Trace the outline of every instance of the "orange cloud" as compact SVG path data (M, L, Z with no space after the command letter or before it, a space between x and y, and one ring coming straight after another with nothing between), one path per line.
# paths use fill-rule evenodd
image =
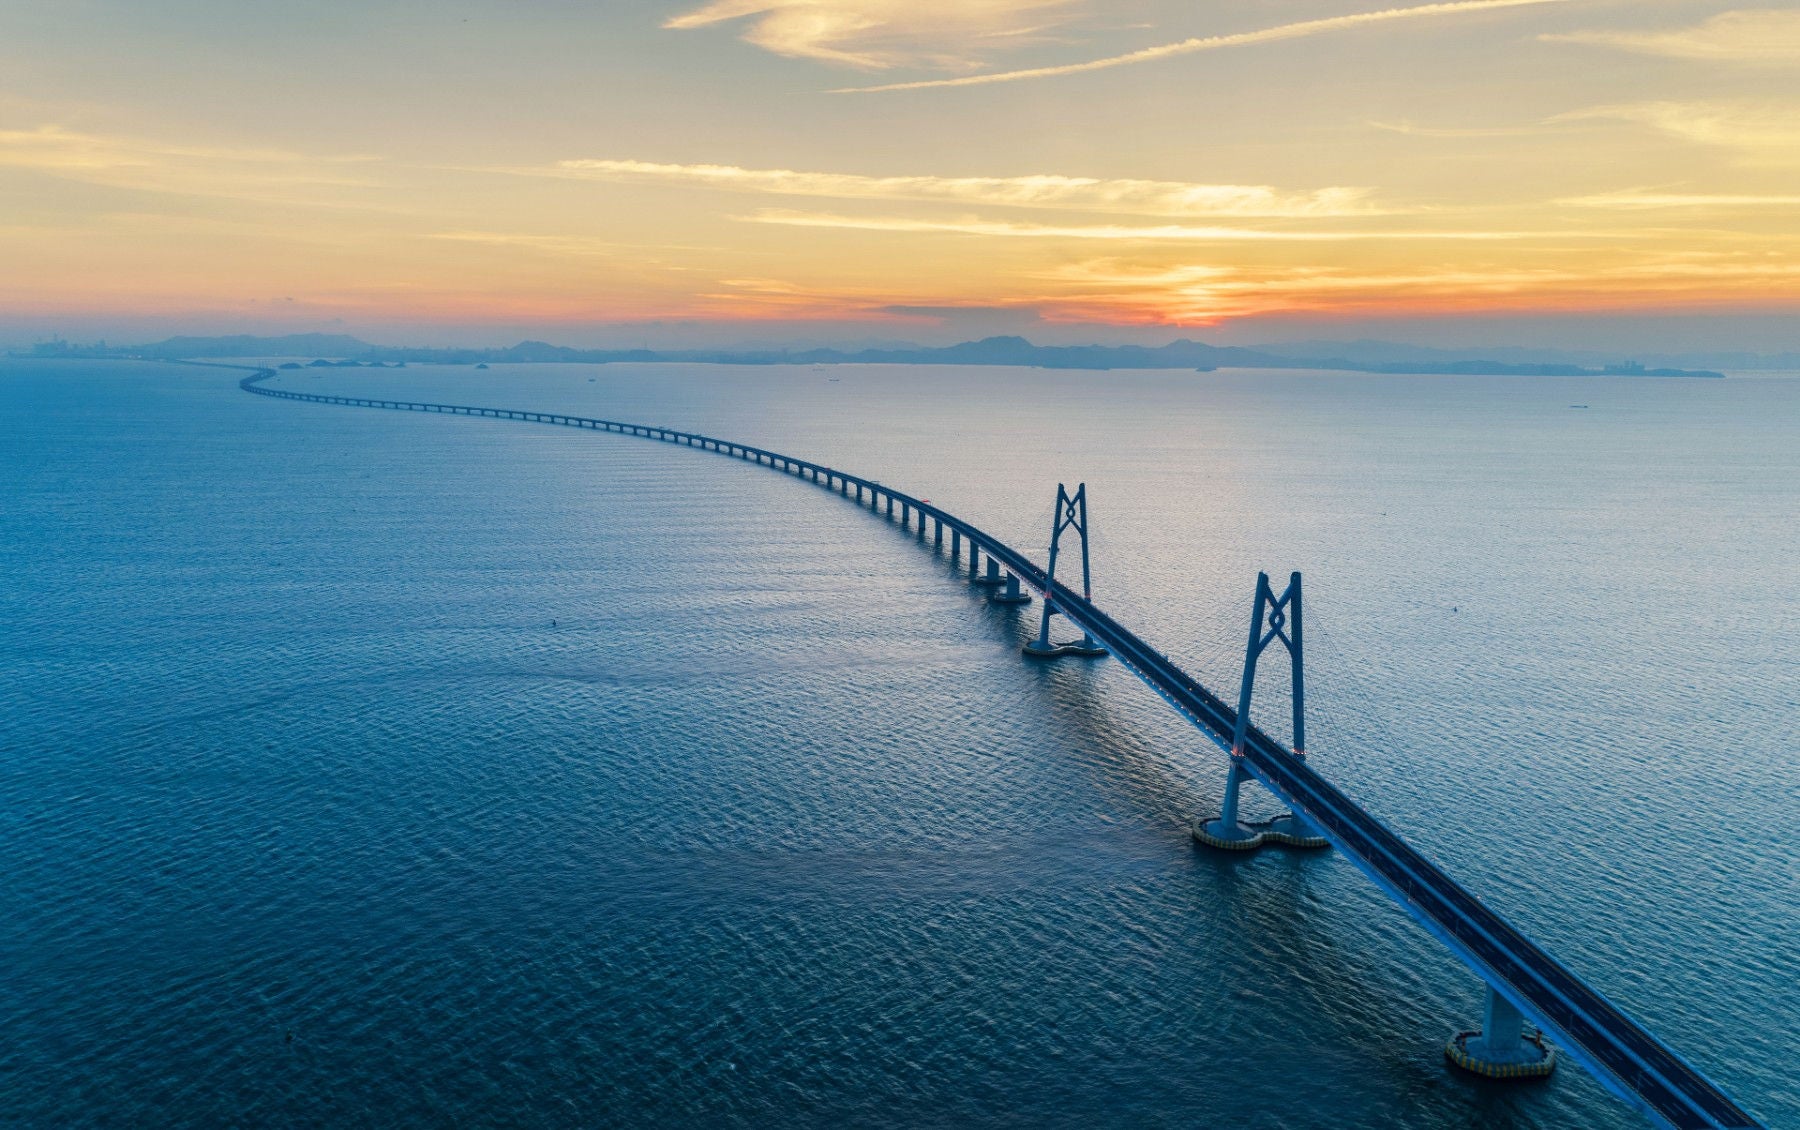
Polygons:
M623 182L642 181L689 185L746 193L855 199L941 201L1011 207L1165 216L1315 217L1372 215L1384 211L1368 201L1368 189L1338 186L1292 192L1265 185L1220 184L1056 175L951 177L928 175L877 176L782 169L753 169L727 165L659 163L616 159L571 159L549 168L516 168L503 171L521 174Z

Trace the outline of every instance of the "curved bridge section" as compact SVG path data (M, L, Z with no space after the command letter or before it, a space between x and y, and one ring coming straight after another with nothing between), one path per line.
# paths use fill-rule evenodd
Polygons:
M1753 1128L1762 1125L1639 1023L1631 1019L1278 742L1251 725L1238 765L1321 831L1324 837L1501 996L1534 1021L1610 1090L1663 1126L1686 1130ZM1053 579L1030 558L955 515L901 491L841 470L737 442L667 428L556 413L314 394L263 386L277 372L262 368L240 382L241 389L258 395L314 403L515 420L624 434L712 451L783 471L894 514L904 523L916 513L922 538L927 520L936 523L936 542L951 533L953 555L964 538L969 542L972 572L980 554L987 554L990 580L1003 568L1012 582L1029 586L1107 650L1206 736L1230 754L1236 726L1236 710L1081 594Z

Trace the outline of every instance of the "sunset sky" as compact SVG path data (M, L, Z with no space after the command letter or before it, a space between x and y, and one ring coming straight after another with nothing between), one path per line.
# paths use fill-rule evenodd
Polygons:
M474 0L269 3L241 0L0 0L0 320L13 334L347 330L375 340L497 340L526 333L565 341L670 343L681 326L712 340L959 338L1014 331L1041 339L1247 340L1305 335L1497 339L1530 327L1591 325L1600 339L1643 326L1715 326L1710 345L1800 349L1800 5L1754 8L1679 0L1483 0L1390 7L1344 0Z

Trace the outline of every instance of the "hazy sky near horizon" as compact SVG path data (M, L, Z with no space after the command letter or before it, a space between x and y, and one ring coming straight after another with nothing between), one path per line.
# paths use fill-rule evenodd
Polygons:
M686 320L824 335L844 325L906 338L922 327L1010 328L1033 321L1191 329L1270 319L1413 322L1472 315L1766 315L1800 311L1800 8L1682 0L1479 0L1429 4L1332 0L1113 0L475 0L266 3L253 0L0 0L0 303L10 315L275 327L530 325Z

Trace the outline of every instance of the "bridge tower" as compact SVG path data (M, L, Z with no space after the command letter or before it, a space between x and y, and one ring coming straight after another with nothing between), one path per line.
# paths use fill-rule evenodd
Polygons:
M1298 571L1292 573L1286 590L1277 598L1266 573L1259 573L1238 702L1230 761L1221 813L1217 819L1194 826L1193 834L1202 844L1227 850L1249 850L1269 841L1306 848L1329 846L1329 842L1307 821L1297 814L1285 814L1255 827L1239 821L1238 806L1241 785L1250 775L1243 765L1244 750L1250 724L1249 714L1259 656L1271 643L1279 641L1290 654L1294 756L1305 759L1305 740L1302 577Z
M1053 597L1061 535L1071 527L1079 533L1081 541L1082 576L1082 597L1091 601L1091 582L1088 514L1084 482L1072 495L1059 483L1049 550L1047 574L1049 586L1044 600L1039 634L1036 639L1024 645L1023 654L1037 658L1055 658L1063 656L1098 657L1108 655L1107 651L1085 631L1080 640L1054 644L1050 638L1050 623L1052 616L1060 614Z

